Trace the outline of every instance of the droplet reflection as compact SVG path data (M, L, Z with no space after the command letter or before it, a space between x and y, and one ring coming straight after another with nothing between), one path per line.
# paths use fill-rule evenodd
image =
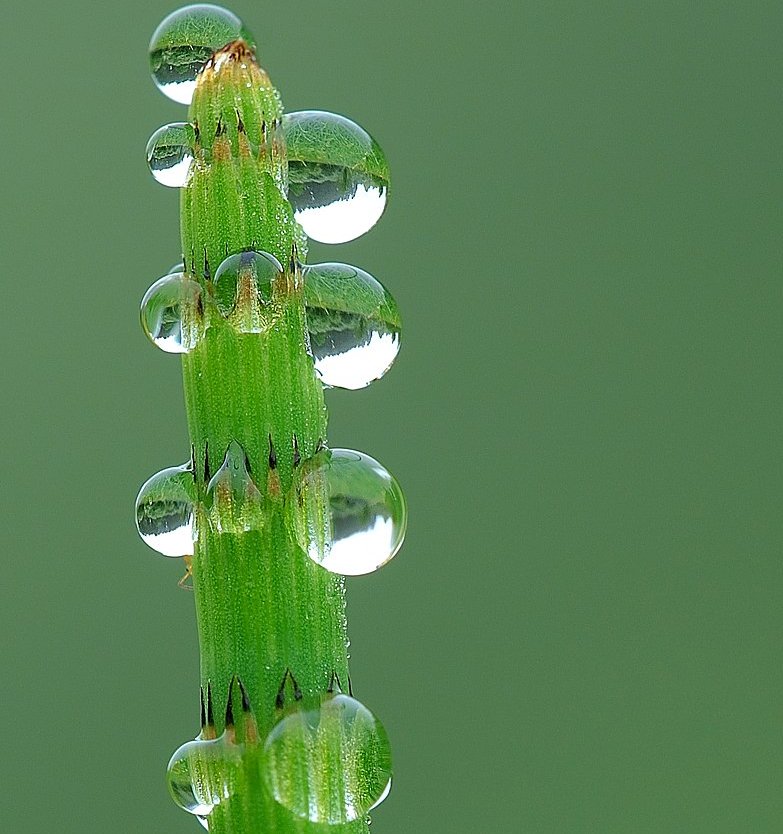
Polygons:
M150 41L149 50L150 66L154 82L167 97L179 103L190 104L195 89L197 76L212 55L219 49L240 38L253 45L253 38L238 17L226 9L210 4L194 4L178 9L167 16L156 29Z
M388 291L368 273L356 267L339 263L324 263L304 267L306 311L311 350L317 371L323 383L328 386L354 390L363 388L383 376L395 360L400 348L400 318L396 304Z
M288 158L289 199L294 209L296 219L310 238L323 243L343 243L357 238L373 227L385 210L389 181L388 165L380 147L364 129L344 116L322 111L303 111L287 114L283 120Z
M384 799L391 787L391 751L387 734L378 719L356 699L344 694L327 695L320 703L309 708L300 704L276 724L266 740L262 767L266 783L273 797L296 816L314 823L341 825L359 819Z
M179 557L193 554L194 530L194 510L193 503L194 485L193 474L189 464L167 468L155 474L142 485L136 500L135 513L137 529L142 540L151 548L168 557Z
M147 143L146 156L149 169L156 181L168 187L181 188L187 185L194 161L195 134L191 124L178 122L165 125L154 132Z
M373 572L390 561L402 545L407 523L407 510L404 496L397 482L383 466L368 455L347 449L323 450L302 465L288 502L289 524L296 541L313 561L332 572L345 575L360 575Z
M161 278L152 285L142 299L140 312L142 328L149 339L155 346L168 353L187 353L194 349L204 334L205 326L201 290L197 282L183 273L172 273Z

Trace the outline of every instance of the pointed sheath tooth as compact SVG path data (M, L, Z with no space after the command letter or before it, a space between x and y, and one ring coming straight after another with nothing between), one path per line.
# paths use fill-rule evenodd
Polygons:
M236 676L233 676L229 686L228 695L225 718L225 725L226 729L232 729L234 726L233 703L234 685L236 680Z
M257 724L252 709L247 691L240 678L237 679L240 689L242 702L243 718L243 730L246 741L252 743L258 742L259 736Z
M286 684L289 674L289 669L286 669L282 680L277 692L275 704L277 709L282 709L284 705L285 701L285 690Z
M212 692L211 687L211 682L209 682L207 686L206 709L206 725L209 727L215 727L214 717Z
M297 682L289 668L287 668L280 685L276 698L276 708L281 709L285 706L286 696L286 689L288 681L290 680L293 691L294 700L297 701L301 700L303 696L302 692Z
M212 709L211 684L207 685L206 694L203 687L200 688L201 700L201 730L199 738L202 740L211 740L216 738L216 733Z
M252 711L251 708L248 694L246 689L240 678L236 678L240 689L242 702L242 708L243 712L248 713Z

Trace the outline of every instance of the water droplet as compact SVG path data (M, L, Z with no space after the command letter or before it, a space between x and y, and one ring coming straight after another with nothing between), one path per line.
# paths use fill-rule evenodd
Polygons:
M343 694L328 695L312 708L305 708L302 701L276 724L266 740L262 767L268 788L277 802L301 819L332 825L345 824L363 817L388 794L391 778L391 752L388 737L382 725L368 709L355 699Z
M383 376L395 360L400 347L400 318L395 301L382 285L368 273L356 267L339 263L325 263L304 267L305 293L307 320L311 349L316 369L325 385L353 390L362 388Z
M244 451L239 443L232 441L227 450L224 461L208 485L207 498L209 505L209 518L214 528L220 533L240 533L251 530L259 530L263 527L265 518L264 514L263 497L249 474Z
M144 331L153 344L168 353L187 353L194 349L204 333L205 326L201 290L197 282L183 273L172 273L161 278L152 285L143 297L141 304L141 322Z
M149 169L156 181L168 187L181 188L187 184L194 160L195 135L192 125L185 123L172 123L163 126L154 132L147 143L146 156Z
M230 256L223 261L216 271L214 279L215 300L219 310L241 333L256 333L268 331L282 315L282 308L274 299L275 282L282 274L282 267L275 257L268 253L259 251L245 251Z
M294 209L296 218L310 238L323 243L343 243L357 238L373 227L384 211L389 184L389 171L385 156L379 146L363 128L343 116L323 111L302 111L284 115L283 126L287 145L289 186L288 197Z
M160 90L169 98L179 103L190 104L195 89L197 76L211 57L217 50L238 39L243 39L253 46L254 40L239 18L228 10L211 4L196 4L184 7L168 15L155 30L149 45L150 65L153 79Z
M202 825L208 829L208 817L216 805L230 797L236 767L241 755L240 748L226 741L225 736L209 740L197 739L184 744L172 755L167 768L167 779L169 791L175 803L184 810L198 817Z
M334 573L346 575L360 575L372 572L384 565L397 553L403 541L407 522L407 510L404 496L397 482L382 465L368 455L345 449L322 450L302 464L287 504L290 529L299 545L313 561Z
M193 474L189 464L164 469L151 477L141 488L137 497L135 509L137 529L142 539L149 547L166 556L177 557L193 554L194 530L194 509L193 505L194 485Z

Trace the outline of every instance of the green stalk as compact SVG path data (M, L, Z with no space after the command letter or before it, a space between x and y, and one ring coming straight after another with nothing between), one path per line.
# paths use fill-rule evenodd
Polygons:
M209 828L212 833L255 834L323 831L323 826L296 819L259 785L259 759L265 737L280 717L280 689L289 671L305 698L317 698L328 690L334 675L348 682L348 660L343 579L318 567L293 543L283 509L297 470L325 442L327 418L322 389L308 352L303 283L297 249L297 230L291 208L280 191L288 172L281 130L282 108L278 95L242 40L220 50L200 75L188 117L197 130L196 165L181 200L181 232L187 272L199 282L206 303L199 314L210 317L203 339L183 359L183 380L196 483L197 533L192 568L199 636L202 692L210 694L212 718L202 736L211 737L224 731L227 706L244 751L229 777L237 790L210 813ZM210 314L213 272L228 254L253 249L272 253L284 267L284 280L275 283L273 305L279 320L265 333L240 333L223 316ZM248 469L263 498L260 528L238 533L218 533L208 521L207 485L234 440L244 449ZM229 695L235 676L243 683L252 712L242 710L237 686L230 706ZM328 828L330 832L367 832L364 819ZM282 693L289 703L293 692L290 684Z

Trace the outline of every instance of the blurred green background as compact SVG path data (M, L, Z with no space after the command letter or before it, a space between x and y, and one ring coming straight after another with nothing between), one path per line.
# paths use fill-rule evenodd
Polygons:
M485 832L639 834L783 831L781 472L781 45L783 14L779 2L603 2L491 3L239 0L231 6L257 35L261 57L291 110L317 108L345 113L372 131L393 165L394 196L381 223L363 239L338 247L314 246L311 259L355 262L385 282L400 303L406 325L404 349L392 373L364 392L330 392L331 443L365 450L385 463L406 488L411 516L407 545L387 570L348 583L353 675L360 696L385 722L395 746L395 789L373 820L377 834ZM153 182L144 163L145 140L159 124L183 118L184 110L157 93L148 76L145 46L171 4L150 0L105 4L32 0L4 7L0 243L6 275L0 334L3 349L1 661L3 830L11 832L192 832L201 829L169 801L162 774L171 751L197 731L197 650L192 596L175 587L182 566L158 558L137 539L131 513L137 488L154 470L184 461L188 450L178 360L152 349L137 326L138 302L149 284L179 259L177 195Z

